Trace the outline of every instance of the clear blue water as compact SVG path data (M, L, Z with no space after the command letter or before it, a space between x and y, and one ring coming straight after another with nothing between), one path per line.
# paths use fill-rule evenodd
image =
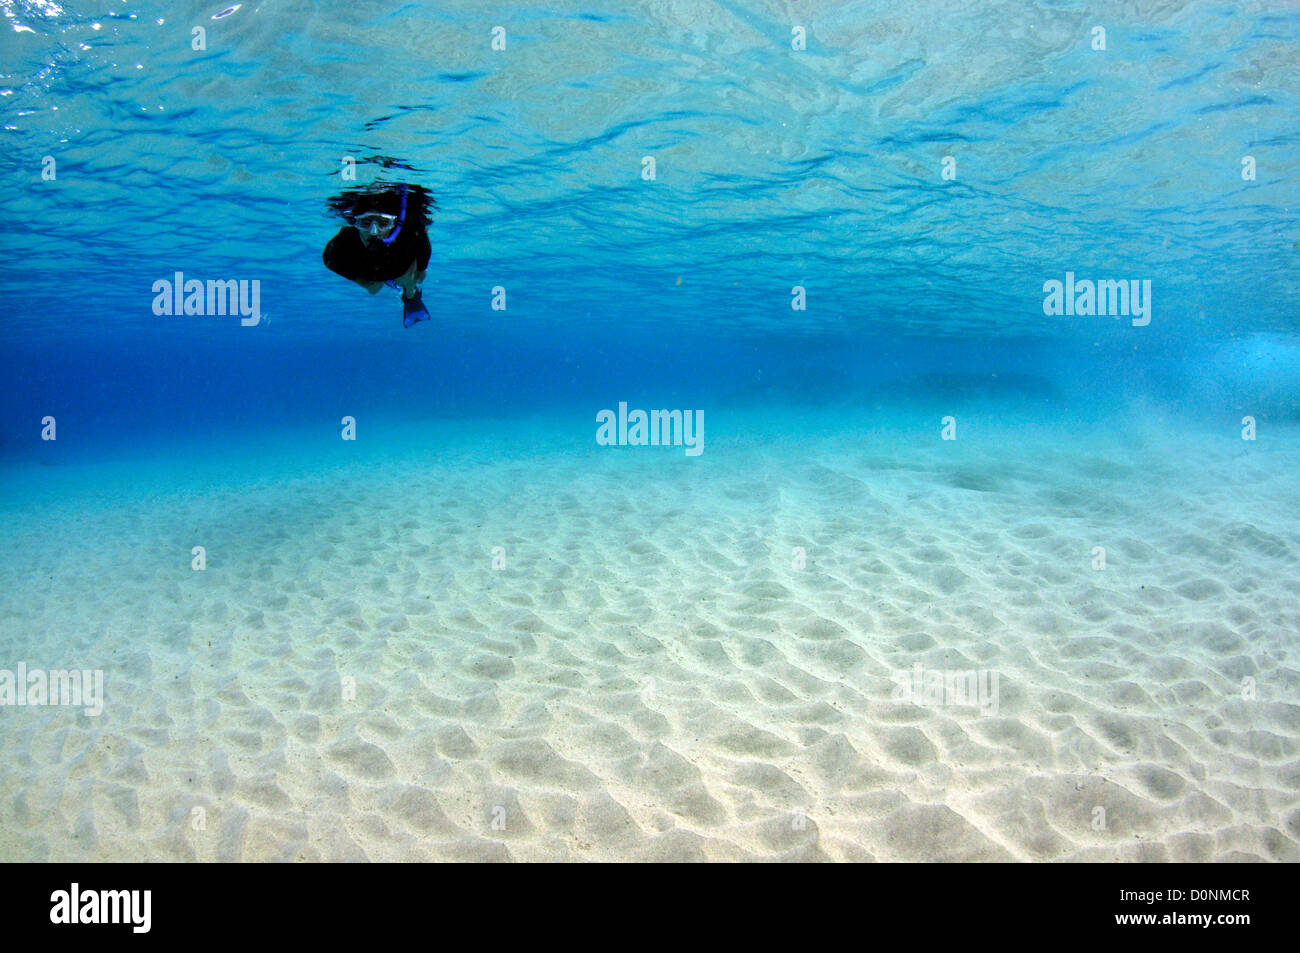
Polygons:
M1063 4L918 8L906 15L867 4L673 4L651 9L564 3L505 11L507 49L491 49L493 18L473 4L351 4L349 10L252 3L216 20L217 5L121 4L108 11L71 4L6 2L3 53L0 274L6 380L1 411L7 453L30 445L33 417L64 411L67 443L96 439L113 419L142 440L335 413L345 404L393 414L494 412L597 399L711 400L775 383L791 400L919 371L1038 374L1068 387L1088 380L1180 398L1226 342L1262 337L1284 365L1247 374L1272 392L1295 384L1300 82L1295 53L1300 14L1268 5L1195 3L1179 9ZM392 292L371 299L322 267L319 251L335 229L322 204L341 184L342 156L394 158L398 174L428 185L440 200L428 297L438 322L403 332ZM152 283L180 270L188 277L261 280L264 327L215 318L154 316ZM1044 315L1042 284L1065 274L1152 281L1152 323ZM807 50L790 50L791 24L807 26ZM1093 21L1106 25L1106 51L1091 49ZM790 309L793 286L807 288L807 311ZM507 311L491 310L492 287L507 288ZM643 156L656 158L656 181L641 179ZM191 50L193 27L205 28L207 51ZM57 180L41 181L43 157L55 158ZM1256 180L1241 180L1244 155L1256 158ZM956 159L956 180L942 181L943 156ZM385 174L363 160L358 183Z
M947 485L978 489L1028 477L998 456L1064 454L1077 433L1130 433L1135 426L1183 436L1111 467L1196 468L1196 446L1238 454L1243 416L1254 416L1274 454L1300 449L1300 11L1272 3L872 3L681 0L652 4L558 2L487 10L479 3L185 3L0 1L0 501L12 531L36 540L35 517L101 497L110 505L256 480L273 487L346 465L340 419L361 421L360 457L382 468L385 455L452 467L518 461L553 475L596 451L594 414L618 405L706 410L709 457L766 453L755 471L771 490L817 434L868 447L873 435L894 434L881 452L903 468L949 413L986 438L979 479L962 470ZM438 199L425 299L435 320L404 330L396 292L371 296L323 267L320 250L338 228L323 203L344 185L345 156L356 159L356 184L398 179L425 184ZM153 284L180 271L188 278L260 281L262 322L247 328L234 316L156 316ZM1150 282L1150 318L1044 314L1045 282L1082 279ZM1299 497L1294 477L1269 470L1267 498L1249 500L1250 475L1212 512L1238 541L1246 524L1292 553L1300 538L1267 515ZM703 464L693 485L675 453L663 476L687 498L716 489ZM1043 519L1088 519L1087 487L1045 506ZM9 606L7 646L27 646L17 622L54 609ZM56 839L12 852L60 857ZM5 570L24 573L22 547L12 541ZM602 480L632 479L601 457ZM40 439L45 416L57 419L57 441ZM1035 428L1031 451L1014 437L1018 425ZM821 513L806 486L790 499ZM791 49L793 28L805 28L806 49ZM502 491L492 470L483 505ZM1228 613L1211 598L1204 619ZM735 592L754 581L737 570Z

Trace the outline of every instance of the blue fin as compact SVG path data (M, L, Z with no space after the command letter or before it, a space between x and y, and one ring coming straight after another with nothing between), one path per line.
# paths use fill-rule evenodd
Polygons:
M431 320L431 316L423 304L421 295L418 291L415 296L409 299L403 298L403 326L408 328L421 321Z

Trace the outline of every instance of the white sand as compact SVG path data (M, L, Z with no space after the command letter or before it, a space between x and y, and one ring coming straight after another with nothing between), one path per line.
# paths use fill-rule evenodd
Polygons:
M964 432L955 444L927 434L860 434L730 444L719 436L693 461L677 450L588 449L503 460L441 454L257 485L128 486L128 498L97 501L92 492L0 512L0 663L105 669L108 705L99 719L58 708L0 708L0 860L723 860L1300 860L1300 434L1246 443L1232 436L1134 434L1122 437ZM998 714L891 700L892 672L988 669L999 676ZM189 570L194 544L207 546L208 570ZM1107 569L1092 570L1092 547L1106 547ZM505 547L506 569L492 570L492 547ZM791 568L795 546L807 549L806 568ZM356 699L343 700L342 679L355 679Z

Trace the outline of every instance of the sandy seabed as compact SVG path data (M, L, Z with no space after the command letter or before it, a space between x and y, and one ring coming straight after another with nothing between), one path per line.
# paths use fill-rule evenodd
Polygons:
M1246 443L1235 436L1037 432L940 439L927 434L841 433L708 444L698 459L666 447L399 456L380 465L323 467L277 481L126 481L118 492L89 477L83 491L5 503L0 522L0 664L104 670L106 707L98 718L66 708L0 708L0 860L1128 860L1300 860L1300 433ZM996 708L898 697L895 672L996 673ZM190 569L194 545L206 547L206 570Z

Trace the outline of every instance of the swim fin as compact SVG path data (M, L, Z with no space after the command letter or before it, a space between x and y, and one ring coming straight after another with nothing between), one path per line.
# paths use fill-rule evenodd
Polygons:
M431 320L431 316L422 301L422 295L418 291L411 299L403 298L403 326L408 328L421 321Z

